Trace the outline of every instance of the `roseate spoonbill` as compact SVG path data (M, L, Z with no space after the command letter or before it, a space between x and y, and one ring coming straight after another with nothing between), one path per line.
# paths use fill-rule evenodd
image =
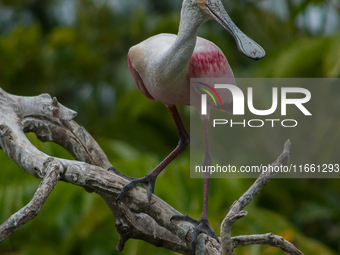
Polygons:
M187 133L176 108L175 104L194 105L200 113L200 93L190 86L190 78L225 78L234 82L234 75L223 52L213 43L197 36L198 26L209 20L214 19L230 32L235 39L239 50L246 56L256 60L265 57L265 51L256 43L239 30L227 14L220 0L183 0L178 35L166 34L160 34L152 37L131 48L128 53L128 65L136 85L140 92L149 99L162 102L170 111L177 127L180 138L178 145L157 167L144 177L136 179L128 178L132 181L125 185L117 198L118 202L127 191L141 183L147 190L147 195L149 202L154 191L155 181L158 175L189 143L189 137ZM171 220L188 220L196 225L192 240L193 253L195 253L195 244L197 235L203 231L219 241L216 235L209 225L207 217L209 174L204 176L204 182L203 209L200 221L194 220L187 216L174 216ZM211 165L211 158L208 140L208 115L201 115L203 124L205 147L205 156L202 164L206 166ZM224 105L218 110L232 111L232 99L226 93L222 99ZM190 93L194 93L194 98L190 103ZM116 169L111 169L117 173ZM210 109L208 105L208 114Z

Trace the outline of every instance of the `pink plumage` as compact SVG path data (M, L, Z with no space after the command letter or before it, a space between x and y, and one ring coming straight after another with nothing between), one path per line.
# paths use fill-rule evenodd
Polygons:
M230 78L234 77L232 71L226 58L222 51L213 43L205 39L198 37L197 39L195 48L190 60L188 74L189 78L226 78L226 77Z

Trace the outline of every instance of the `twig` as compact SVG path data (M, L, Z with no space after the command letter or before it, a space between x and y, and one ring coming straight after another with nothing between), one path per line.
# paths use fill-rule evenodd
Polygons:
M61 171L63 170L62 166L53 160L52 160L45 169L47 173L40 184L31 201L24 207L17 212L13 214L10 218L1 225L0 226L0 243L4 240L10 235L30 220L36 217L39 213L46 200L55 186L60 177Z
M222 222L221 227L221 233L222 255L229 255L233 254L233 250L234 248L231 237L231 228L234 222L238 219L246 215L245 213L241 213L243 208L251 202L254 198L260 191L278 172L272 171L268 171L266 172L262 172L260 175L247 191L236 201L232 205L228 213ZM289 159L289 154L291 143L288 139L284 145L283 153L271 164L272 167L284 165L288 163Z
M275 247L281 248L283 251L288 253L292 255L303 255L303 253L296 248L293 244L286 240L282 237L275 235L271 233L266 233L268 234L254 235L236 236L232 238L233 247L235 248L251 244L256 244L269 245Z
M272 179L273 179L278 172L272 171L265 171L267 172L262 172L256 180L246 192L236 201L234 203L231 207L226 217L229 217L241 211L244 207L250 203L265 185ZM271 165L273 167L284 165L288 163L290 158L289 154L290 150L291 143L290 140L287 140L284 145L284 148L282 153L281 154Z

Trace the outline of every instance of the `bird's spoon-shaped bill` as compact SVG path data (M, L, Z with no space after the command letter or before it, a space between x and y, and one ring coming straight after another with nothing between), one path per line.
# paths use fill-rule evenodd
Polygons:
M244 34L234 23L225 10L223 5L220 0L206 0L205 3L206 9L212 18L222 25L225 29L229 31L236 41L238 49L242 53L246 56L255 60L262 59L266 54L263 48L254 41Z

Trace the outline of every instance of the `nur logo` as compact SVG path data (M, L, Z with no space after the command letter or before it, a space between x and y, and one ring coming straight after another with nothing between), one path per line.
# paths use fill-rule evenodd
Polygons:
M307 103L311 99L311 95L310 91L304 88L294 87L281 87L281 100L280 104L281 108L281 115L285 116L287 113L286 109L288 104L295 105L305 116L310 116L312 115L306 108L303 104ZM244 95L241 89L235 85L225 84L215 84L214 88L208 85L203 83L197 82L205 86L211 90L216 96L219 100L220 104L222 105L221 99L219 95L215 89L228 89L231 93L233 100L233 115L244 115L244 111L245 99ZM269 109L265 110L259 110L254 108L253 101L253 88L248 86L247 91L247 104L249 111L255 115L262 116L271 114L275 112L278 106L279 99L277 86L272 88L272 105ZM207 94L212 98L216 107L217 105L216 100L211 92L205 88L196 87L208 93L201 95L201 115L207 115ZM299 94L299 98L288 98L288 94Z
M201 95L201 102L202 104L201 109L201 113L202 115L206 115L207 113L207 95L208 94L211 97L216 107L217 105L217 103L215 97L216 96L219 102L220 107L221 106L223 105L220 96L216 90L211 86L202 82L196 82L199 84L203 85L205 88L197 86L195 87L198 89L202 90L207 93ZM210 92L211 90L212 92L212 93Z

